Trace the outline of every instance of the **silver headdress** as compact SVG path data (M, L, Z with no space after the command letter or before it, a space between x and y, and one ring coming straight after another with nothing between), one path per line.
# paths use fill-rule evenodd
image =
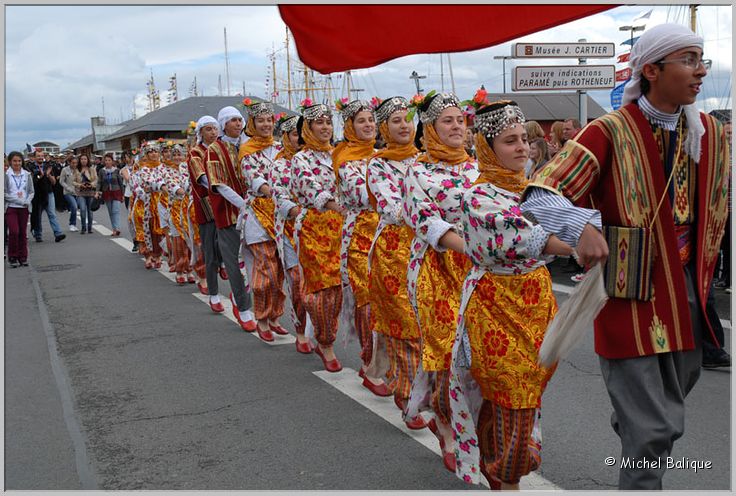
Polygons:
M347 120L355 116L359 112L365 110L373 112L374 110L370 103L365 100L355 100L348 103L340 109L340 114L342 118L343 122L347 122Z
M399 96L394 96L383 101L377 108L375 112L377 124L387 120L394 112L402 110L407 110L409 106L409 102L406 98Z
M321 104L315 104L305 108L302 110L302 114L305 120L315 120L323 116L331 118L332 117L332 113L330 109L327 105L319 103Z
M298 120L300 115L294 115L285 118L277 123L277 134L282 134L290 132L295 129L296 129Z
M461 102L453 93L438 93L433 98L426 111L419 110L419 118L422 123L426 125L435 121L443 110L450 107L456 107L460 108Z
M263 101L265 102L260 102L254 103L246 107L250 116L254 118L260 115L267 114L274 114L274 109L272 103Z
M482 133L487 139L491 140L498 136L506 129L510 127L514 127L518 124L522 126L525 122L525 116L516 102L512 101L500 101L491 104L478 110L475 115L474 125L477 131Z

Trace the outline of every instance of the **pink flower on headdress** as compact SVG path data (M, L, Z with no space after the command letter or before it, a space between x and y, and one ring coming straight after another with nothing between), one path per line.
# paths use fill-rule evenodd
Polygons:
M416 106L421 104L424 98L422 95L418 94L417 94L413 96L410 102L411 104Z
M372 97L370 101L371 105L374 109L378 107L381 103L383 101L379 98L375 96L373 97Z
M244 98L242 102L245 106L249 106L253 103L251 99L249 98Z
M478 89L473 98L474 102L475 102L482 105L488 104L487 97L488 94L486 90L482 88L481 88L479 89Z
M311 106L313 103L311 99L307 98L306 98L301 102L301 106L305 108Z

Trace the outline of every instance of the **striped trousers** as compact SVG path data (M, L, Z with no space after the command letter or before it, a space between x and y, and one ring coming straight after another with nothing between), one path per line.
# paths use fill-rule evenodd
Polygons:
M324 346L330 346L335 342L338 326L338 319L342 303L342 288L338 285L314 292L306 295L304 301L306 309L310 316L314 325L315 337L318 343Z
M282 289L285 275L279 259L275 241L267 241L259 243L248 245L254 257L251 285L254 301L253 305L255 318L259 320L268 320L276 323L283 314L285 295Z
M412 382L416 374L421 358L421 343L419 339L399 339L386 336L387 351L390 362L390 368L387 374L389 380L388 387L394 391L394 396L403 406L407 402L410 394Z
M307 310L305 304L305 299L303 282L299 265L288 270L288 274L291 282L291 302L296 317L299 321L299 325L295 327L296 334L304 335L306 326L307 314Z
M522 409L508 409L484 399L481 407L477 424L477 432L481 459L480 464L482 473L490 483L490 478L510 484L515 484L519 482L521 477L537 469L541 462L540 452L541 448L541 440L533 438L532 434L538 414L538 408Z
M442 423L447 425L451 425L451 410L449 393L450 387L450 369L445 370L439 370L435 372L435 380L432 389L430 400L434 412Z
M366 367L370 364L372 358L373 344L373 335L371 323L370 304L366 304L356 308L355 315L355 323L361 348L360 356L363 363Z

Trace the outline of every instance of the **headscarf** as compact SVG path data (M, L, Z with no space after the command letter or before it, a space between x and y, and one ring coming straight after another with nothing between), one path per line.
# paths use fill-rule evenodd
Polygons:
M202 142L201 130L204 127L211 124L218 126L218 134L220 131L218 120L213 117L209 115L202 116L197 122L195 129L196 139L198 144Z
M415 156L419 153L419 150L415 147L414 142L416 131L412 131L411 137L408 143L403 145L397 143L391 136L389 130L387 121L384 121L379 124L379 131L382 138L387 145L386 147L378 151L375 155L376 158L382 158L388 160L393 160L400 161Z
M642 70L645 64L651 64L678 50L689 47L696 47L703 48L703 39L688 28L682 25L669 23L658 25L645 32L632 47L629 63L632 73L630 81L626 84L622 101L623 106L630 103L641 96L641 84ZM695 104L683 105L688 127L688 134L683 144L683 148L692 159L697 162L700 157L701 139L705 131Z
M494 152L483 133L478 132L475 136L475 144L477 155L478 167L480 174L475 184L486 183L491 183L496 186L515 193L521 193L529 182L526 178L524 169L517 171L513 171L503 166Z
M333 148L329 142L323 143L313 134L309 125L311 121L304 118L305 117L300 117L298 127L301 139L304 141L303 149L308 149L325 152L331 152Z
M432 163L436 161L442 161L451 165L455 165L469 161L469 156L464 148L464 144L457 148L450 147L442 143L434 127L434 122L424 124L424 139L426 146L426 153L421 154L416 161Z
M218 112L217 120L220 127L220 136L224 135L225 131L225 124L233 118L237 117L242 119L243 117L241 113L233 106L226 106Z
M352 117L346 121L344 127L344 140L336 146L332 154L332 164L336 175L338 174L339 166L344 163L349 161L362 159L370 157L374 153L375 138L368 140L360 140L357 135L354 126Z
M296 149L292 147L290 138L288 137L290 131L282 134L282 138L281 141L282 145L282 149L278 153L274 159L274 161L284 158L287 160L291 160L292 157L298 152L298 148Z
M238 161L240 162L244 157L265 149L273 145L274 142L273 135L269 134L267 137L263 137L257 134L255 127L255 118L252 114L248 119L245 131L246 135L250 136L249 140L240 146Z

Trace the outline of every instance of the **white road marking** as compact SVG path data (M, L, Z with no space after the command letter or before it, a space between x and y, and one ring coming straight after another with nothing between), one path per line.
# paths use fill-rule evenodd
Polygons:
M116 238L112 238L112 241L128 251L131 251L133 247L133 243L125 238L117 237Z
M103 235L108 236L112 234L112 231L103 225L97 223L93 221L93 229Z
M356 371L349 368L343 368L341 372L333 373L325 371L316 371L312 373L350 398L363 406L440 457L441 452L437 438L428 429L414 430L408 429L402 420L400 414L393 401L393 397L378 397L363 387ZM524 490L561 490L561 488L536 473L533 472L521 479L520 488ZM440 460L437 470L446 470ZM484 485L488 486L484 478L480 478Z

